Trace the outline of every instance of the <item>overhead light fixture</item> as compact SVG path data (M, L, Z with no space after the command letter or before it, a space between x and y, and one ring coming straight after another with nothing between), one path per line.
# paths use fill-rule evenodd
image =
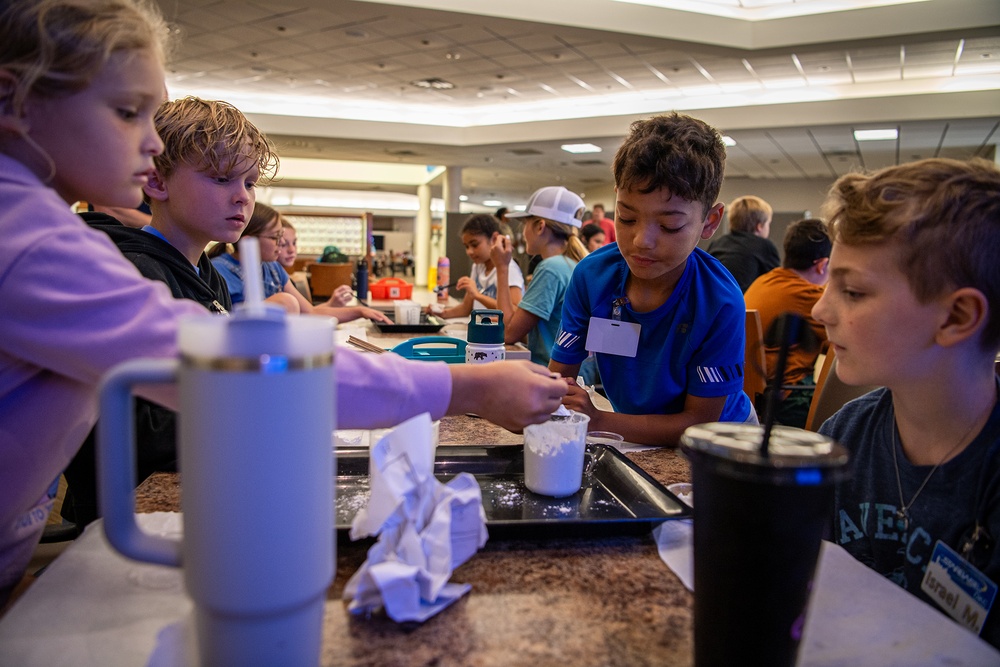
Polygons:
M464 202L468 201L468 199L469 199L467 195L460 195L459 197L459 201Z
M492 207L501 206L503 201L493 199L488 200L484 200L483 203L484 206Z
M455 87L452 83L436 77L411 81L411 85L419 88L441 90L449 90Z
M587 143L581 144L567 144L561 145L561 149L567 152L575 154L590 153L597 153L602 152L602 148L593 144Z
M731 137L727 135L722 135L721 139L723 143L726 147L731 147L735 146L737 142Z
M898 138L898 131L895 127L888 129L854 130L853 134L856 141L860 142L865 141L872 141L895 140Z

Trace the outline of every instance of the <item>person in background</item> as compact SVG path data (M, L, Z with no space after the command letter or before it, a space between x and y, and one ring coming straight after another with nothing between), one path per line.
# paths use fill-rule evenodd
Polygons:
M745 196L735 199L729 206L730 233L721 236L712 241L708 248L708 253L717 259L728 269L744 292L756 278L780 265L780 257L776 246L768 239L773 212L771 206L761 198L753 196Z
M324 304L314 306L293 286L287 273L277 260L283 233L281 217L277 210L265 204L256 203L251 217L240 237L255 237L259 239L265 300L281 306L291 313L323 315L337 318L340 323L364 317L374 321L391 323L391 319L380 311L363 306L350 307L333 305L340 302L341 297L336 293ZM227 243L217 243L208 253L217 269L227 282L234 305L242 303L244 296L244 278L237 248Z
M98 385L103 374L120 363L139 358L176 359L179 324L183 318L213 317L199 302L173 298L165 284L143 278L105 234L89 228L69 207L76 201L96 201L108 206L136 207L163 146L152 120L164 97L164 43L170 33L153 5L129 0L22 0L0 5L0 233L4 240L0 257L0 477L0 606L22 579L52 506L54 483L95 423ZM427 411L434 420L446 414L473 412L514 430L548 419L566 392L566 386L529 361L477 366L411 361L395 355L367 355L343 348L336 351L337 423L342 428L388 427ZM139 386L138 395L176 410L176 392L164 386Z
M512 242L507 236L494 237L491 255L497 271L497 307L504 312L505 343L514 343L522 340L527 336L532 362L547 365L559 326L566 289L577 263L588 253L576 234L581 225L580 219L585 208L581 197L561 186L549 186L536 191L529 199L525 211L513 214L508 217L524 218L524 233L528 252L542 257L534 272L534 276L519 304L513 304L510 295Z
M973 599L963 590L988 590L987 582L972 572L970 565L996 585L1000 580L1000 452L1000 382L993 365L1000 342L1000 269L996 249L1000 247L1000 168L980 158L969 162L934 158L882 169L869 175L851 174L840 178L831 189L824 209L833 238L828 287L813 309L813 317L824 326L837 358L836 373L845 384L883 386L845 405L819 428L849 450L853 476L838 484L831 524L833 540L858 560L964 625L978 618L983 639L1000 648L1000 613L977 604L948 604L944 600ZM964 575L962 587L953 578Z
M768 332L775 320L784 313L791 312L803 318L816 336L817 345L797 345L789 349L782 385L814 385L813 372L819 354L826 341L826 329L811 316L812 308L822 295L829 275L828 266L832 243L823 220L809 218L798 221L789 226L784 239L784 258L782 266L762 275L753 282L744 295L747 309L759 310L763 331ZM812 395L811 391L785 390L776 412L776 422L790 426L804 427ZM778 347L769 346L765 348L768 380L772 380L777 365Z
M500 225L495 217L487 214L476 214L467 219L461 230L462 241L467 255L473 263L470 275L461 277L456 284L456 289L465 291L463 302L453 307L442 310L437 316L444 318L468 317L473 310L488 309L497 309L497 272L491 256L491 248L497 237L501 235ZM510 300L515 308L520 302L524 288L524 282L519 266L511 259L508 265L508 287ZM427 312L433 312L430 306Z
M715 202L721 188L726 155L720 134L704 121L675 113L634 122L613 161L617 197L616 224L617 244L606 245L582 261L570 284L550 367L572 384L589 350L595 353L602 384L615 412L597 410L584 389L573 385L563 404L591 416L589 429L616 432L635 443L676 446L683 431L691 425L715 421L756 422L756 412L743 390L743 365L745 353L745 309L741 291L725 267L696 246L700 240L710 238L721 222L724 205Z
M278 160L269 141L238 109L226 103L190 97L162 104L154 116L156 130L164 144L163 152L153 158L154 166L142 191L151 211L149 224L141 229L127 227L108 215L97 213L80 214L91 227L107 234L126 258L136 266L144 277L165 283L174 298L194 300L210 312L227 315L232 306L227 286L203 250L212 241L233 241L238 238L253 208L252 192L258 180L272 177ZM177 471L176 413L154 403L137 397L135 411L137 453L136 460L137 484L156 471ZM65 471L68 489L65 515L81 527L97 518L96 428L92 430Z
M305 271L295 271L295 264L298 256L297 237L297 232L293 224L281 215L281 222L283 230L282 238L278 250L278 262L289 276L290 280L308 302L312 303L311 293ZM353 298L353 294L349 285L342 285L335 289L327 304L335 307L346 306Z
M589 252L594 252L605 244L605 233L601 226L593 223L583 225L581 232L582 238L585 246Z
M603 243L607 244L616 242L616 231L614 221L605 217L605 209L603 204L599 203L595 203L592 208L592 214L590 224L597 224L604 232L605 237Z

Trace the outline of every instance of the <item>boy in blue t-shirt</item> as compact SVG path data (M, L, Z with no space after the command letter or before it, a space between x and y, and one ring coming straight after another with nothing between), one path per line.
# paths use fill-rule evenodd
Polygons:
M756 415L743 388L745 307L740 287L720 263L696 246L700 240L710 238L721 224L724 206L716 202L723 179L725 149L718 131L698 119L675 113L634 122L613 163L617 197L615 221L617 243L605 246L584 259L574 273L563 307L562 327L552 351L549 369L574 379L589 350L594 352L604 388L615 412L597 410L583 388L572 386L563 404L591 416L590 430L615 431L634 443L676 446L683 431L693 424L717 421L756 422Z

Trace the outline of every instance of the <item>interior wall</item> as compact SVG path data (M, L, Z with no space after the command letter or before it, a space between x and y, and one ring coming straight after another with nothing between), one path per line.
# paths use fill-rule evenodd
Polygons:
M755 195L767 201L776 212L804 212L811 217L819 217L822 204L829 189L835 179L764 180L733 178L724 181L719 200L728 205L735 198L748 195ZM729 230L727 225L723 231Z

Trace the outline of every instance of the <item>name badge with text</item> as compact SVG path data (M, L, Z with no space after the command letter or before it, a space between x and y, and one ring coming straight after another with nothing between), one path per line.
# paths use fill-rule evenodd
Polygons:
M589 322L587 338L585 348L589 351L628 357L636 357L641 327L638 323L592 317Z
M996 596L997 585L948 546L939 540L935 545L926 569L921 588L941 609L959 623L976 633L980 632Z

